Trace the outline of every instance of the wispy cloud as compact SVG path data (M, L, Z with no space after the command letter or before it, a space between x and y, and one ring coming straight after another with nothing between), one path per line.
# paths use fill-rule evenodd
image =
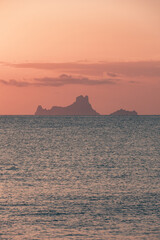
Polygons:
M25 68L55 71L55 70L62 71L68 73L74 74L78 74L94 76L102 76L105 72L108 76L113 77L121 76L134 77L140 76L151 77L160 77L160 61L141 61L139 62L108 62L88 63L90 62L84 63L79 62L61 63L20 63L16 64L10 63L0 63L5 66L17 68Z
M111 77L118 77L118 74L112 72L108 72L107 75Z
M85 85L89 86L104 85L113 85L118 83L121 79L114 79L110 78L97 80L98 79L92 79L84 77L72 77L71 75L63 74L56 78L45 77L43 78L34 78L32 82L30 81L18 81L13 79L8 81L0 79L0 83L5 85L19 87L26 87L33 86L38 87L47 86L54 87L58 87L66 85Z
M0 78L0 83L4 85L12 86L21 87L27 87L31 85L32 85L32 83L24 81L19 81L12 79L8 81L1 79Z

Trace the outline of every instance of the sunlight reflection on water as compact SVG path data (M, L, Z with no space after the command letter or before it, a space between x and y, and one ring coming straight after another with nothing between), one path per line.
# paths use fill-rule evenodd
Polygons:
M0 239L86 239L159 239L160 215L159 208L160 200L160 176L159 172L160 164L159 160L160 152L159 148L160 140L160 117L156 116L118 117L101 116L95 117L68 117L8 116L0 116L0 123L0 216Z

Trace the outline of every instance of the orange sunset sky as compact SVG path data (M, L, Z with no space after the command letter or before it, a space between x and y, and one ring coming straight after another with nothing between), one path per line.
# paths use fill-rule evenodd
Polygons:
M44 108L49 108L54 105L63 106L71 104L78 95L88 95L93 108L98 112L102 114L109 114L114 111L123 108L127 110L135 110L140 114L160 114L160 0L0 0L0 114L33 114L40 103Z

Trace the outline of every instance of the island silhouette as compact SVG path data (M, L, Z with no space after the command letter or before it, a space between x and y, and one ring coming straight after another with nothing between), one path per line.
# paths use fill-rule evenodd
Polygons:
M112 116L133 116L138 115L136 111L128 111L123 109L119 109L121 110L118 110L110 114Z
M41 105L39 105L35 113L35 115L55 115L59 116L64 115L74 115L91 116L101 115L94 110L89 102L88 96L83 97L82 95L77 97L75 102L72 104L68 106L64 107L54 106L50 109L49 110L45 109L43 109Z
M65 116L72 116L76 115L83 116L96 116L101 115L96 111L94 110L89 102L89 100L88 96L84 96L80 95L81 96L76 97L76 101L70 105L65 107L58 106L54 106L50 109L47 109L43 108L40 104L37 108L35 115L46 115ZM109 114L112 116L129 116L138 115L136 111L129 111L122 109L121 109Z

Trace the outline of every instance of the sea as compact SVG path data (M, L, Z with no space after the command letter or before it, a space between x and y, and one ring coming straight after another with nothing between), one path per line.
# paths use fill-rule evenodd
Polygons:
M151 240L160 239L160 116L41 116L0 116L0 240L43 240L54 239L115 240L132 240L136 239Z

